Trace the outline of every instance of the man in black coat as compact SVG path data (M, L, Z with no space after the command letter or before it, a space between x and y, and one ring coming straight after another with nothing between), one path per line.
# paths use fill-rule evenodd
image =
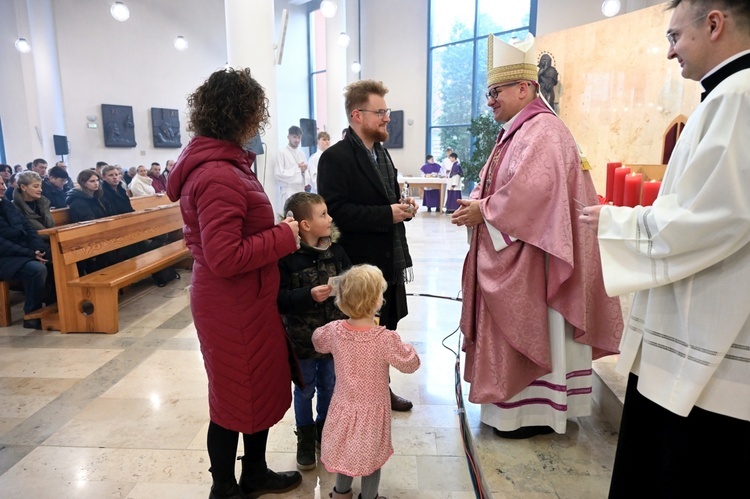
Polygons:
M344 139L327 149L320 157L318 169L318 191L324 197L330 213L341 232L340 242L353 264L369 263L378 267L389 284L384 296L385 301L380 313L380 324L395 331L398 321L408 314L405 284L413 279L412 264L405 235L405 221L412 219L418 207L412 198L401 199L396 170L390 156L381 143L388 138L387 126L391 112L386 106L384 95L389 91L382 83L371 80L362 80L349 85L345 92L345 106L350 126ZM390 393L393 410L410 410L412 402Z
M48 272L46 267L48 250L47 246L34 229L15 206L9 201L3 198L6 188L4 182L0 179L0 280L18 280L23 281L26 298L24 308L24 313L28 313L41 307L44 299L45 286ZM41 323L39 319L24 321L24 327L35 329L41 329Z

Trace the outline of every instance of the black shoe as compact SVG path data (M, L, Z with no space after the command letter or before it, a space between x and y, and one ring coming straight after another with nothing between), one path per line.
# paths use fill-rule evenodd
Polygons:
M247 499L247 497L241 490L236 481L220 483L214 482L211 488L209 499Z
M23 323L23 327L28 329L32 329L41 330L42 326L41 319L32 319L30 320L24 320Z
M391 408L393 411L404 412L411 410L413 406L412 402L404 398L394 394L392 390L390 390L390 394Z
M245 482L241 480L240 484L242 492L247 495L247 499L255 499L265 494L277 494L290 491L298 487L302 481L302 475L296 471L289 471L276 473L269 469L267 469L265 474L258 478L253 478L249 476Z
M315 445L317 428L314 424L297 427L295 432L297 436L297 450L296 454L297 468L301 470L310 470L316 468L316 460Z
M509 439L527 439L539 435L543 435L553 433L554 431L550 426L528 426L526 427L522 427L512 431L501 431L495 428L493 428L494 433L499 437Z

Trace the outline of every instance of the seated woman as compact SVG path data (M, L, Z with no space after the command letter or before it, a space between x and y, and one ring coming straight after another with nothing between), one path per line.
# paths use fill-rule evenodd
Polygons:
M102 197L103 204L108 215L116 215L135 211L132 206L130 199L125 189L122 185L120 170L115 166L111 165L107 165L102 168L102 176L104 181L102 185L103 196Z
M440 194L440 189L423 188L423 204L429 212L436 207L436 211L440 212L439 204ZM434 162L434 158L431 154L426 157L426 163L421 168L422 176L436 176L440 171L440 165Z
M137 169L137 174L131 181L129 185L130 192L132 193L132 197L146 196L155 194L156 192L152 185L153 181L148 175L148 171L145 166L141 165Z
M0 164L0 178L2 178L5 183L8 183L12 174L13 174L13 170L11 166L7 164Z
M103 194L101 187L99 174L94 170L87 169L80 172L77 178L78 187L68 191L66 202L69 208L70 222L76 222L89 221L104 217L108 215L104 206L101 201ZM79 263L78 268L81 275L99 270L119 261L113 251L102 255L97 256Z
M50 201L42 195L42 179L38 173L31 171L27 171L17 175L17 188L14 193L13 203L29 222L36 231L44 230L55 226L54 221L50 212ZM49 236L41 233L40 237L48 244L49 242Z
M47 265L49 248L39 236L36 231L17 209L4 196L6 191L5 182L0 178L0 280L19 280L23 282L25 295L24 314L42 307L45 297L48 273ZM41 329L41 319L24 320L24 327L34 329ZM47 303L51 304L51 299L47 297Z

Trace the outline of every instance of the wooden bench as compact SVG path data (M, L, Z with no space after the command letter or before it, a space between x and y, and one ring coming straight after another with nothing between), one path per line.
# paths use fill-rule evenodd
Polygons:
M118 295L120 289L143 279L158 271L184 260L190 256L183 238L85 276L79 276L77 263L90 258L164 234L180 232L183 224L179 204L173 203L131 213L48 229L40 232L49 235L57 295L57 310L42 315L42 328L59 330L63 333L78 332L92 332L115 333L119 330Z
M164 205L171 204L171 200L165 195L151 195L132 198L130 199L132 207L137 211ZM69 208L65 207L66 208L50 209L56 228L70 223L70 219Z

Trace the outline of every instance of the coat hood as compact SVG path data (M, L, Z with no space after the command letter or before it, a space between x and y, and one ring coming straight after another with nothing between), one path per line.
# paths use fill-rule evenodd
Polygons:
M306 249L313 251L322 253L326 251L330 248L331 244L338 242L341 234L335 223L331 223L331 235L327 237L319 239L318 245L314 247L307 245L304 241L300 241L300 247Z
M201 165L207 162L223 162L231 164L248 174L252 173L251 166L255 158L255 154L245 150L234 142L199 136L192 139L188 145L181 154L171 170L167 180L167 195L173 201L179 200L181 193L182 187L192 172Z

